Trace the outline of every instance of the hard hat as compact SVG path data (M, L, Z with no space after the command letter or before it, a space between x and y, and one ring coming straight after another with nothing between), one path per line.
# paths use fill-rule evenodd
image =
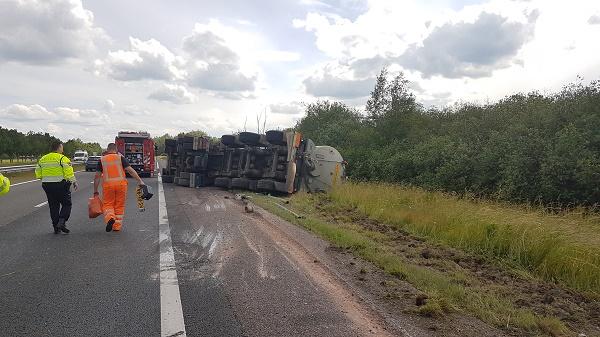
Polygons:
M0 186L4 185L3 186L2 190L0 190L0 195L3 195L8 193L10 188L10 181L8 178L1 175L0 175L1 177Z

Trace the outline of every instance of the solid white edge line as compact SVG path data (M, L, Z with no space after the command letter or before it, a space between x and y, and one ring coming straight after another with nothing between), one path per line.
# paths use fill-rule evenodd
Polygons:
M161 174L159 172L158 177L159 211L159 239L160 261L160 291L161 313L161 337L173 336L185 337L186 333L176 268L173 250L172 246L171 235Z

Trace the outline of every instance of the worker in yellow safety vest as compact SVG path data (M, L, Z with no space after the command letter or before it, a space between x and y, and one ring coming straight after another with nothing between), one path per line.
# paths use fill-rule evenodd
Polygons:
M63 153L63 143L58 141L51 145L51 152L45 155L39 159L35 172L36 178L41 179L43 188L47 196L51 219L55 234L62 232L67 233L71 232L65 227L70 215L72 206L71 197L71 184L77 190L78 186L70 160Z
M8 193L10 188L10 181L8 178L4 176L0 173L0 196Z

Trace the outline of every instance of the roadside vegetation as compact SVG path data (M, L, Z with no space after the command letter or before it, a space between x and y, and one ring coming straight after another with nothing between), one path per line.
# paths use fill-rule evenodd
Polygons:
M550 282L559 282L574 289L600 295L600 215L582 208L559 214L550 213L538 207L514 206L489 201L460 198L439 192L427 192L421 189L387 184L357 183L348 183L333 189L331 199L337 207L353 207L368 217L425 238L487 258L498 259L512 267L517 268Z
M496 102L480 103L465 102L442 108L425 106L418 103L402 73L391 79L385 68L379 77L363 112L338 102L322 101L306 105L306 113L295 128L317 143L336 147L347 162L348 183L335 187L329 194L308 195L300 193L291 198L289 207L306 217L297 218L274 204L273 198L257 197L256 202L270 211L310 230L333 244L372 263L401 282L407 282L426 295L427 300L410 309L417 314L433 317L455 312L466 312L513 335L600 336L600 227L600 80L585 84L580 80L555 93L531 92L511 95Z
M553 207L592 206L600 202L600 80L585 85L580 82L568 86L556 93L532 92L508 96L496 102L484 103L462 103L442 108L426 107L418 103L402 73L390 80L385 69L380 75L364 111L357 110L338 102L323 101L307 105L306 114L295 127L316 143L336 147L347 161L347 173L354 180L390 182L467 195L524 203L540 203Z
M36 158L44 154L48 153L49 149L51 143L59 139L47 133L38 133L32 132L24 133L20 132L15 129L11 129L3 128L0 124L0 166L4 166L5 162L10 162L18 161L18 158L27 157L31 157ZM84 142L79 139L71 139L64 142L64 154L71 158L76 150L86 150L90 155L94 153L100 154L103 151L99 143L88 143Z
M593 312L595 303L600 299L598 283L599 255L597 230L600 226L599 218L573 212L561 215L550 214L541 209L513 206L495 202L463 199L438 192L428 192L421 189L379 184L350 184L337 187L330 195L321 194L313 195L302 193L293 196L287 206L305 217L299 218L275 205L274 199L262 196L254 197L255 202L269 211L309 230L340 248L345 249L372 263L400 281L408 282L427 296L426 303L411 309L416 314L433 317L464 311L515 336L533 335L567 336L591 329L586 324L594 325L599 323ZM579 303L571 308L564 303ZM390 297L403 295L390 293Z

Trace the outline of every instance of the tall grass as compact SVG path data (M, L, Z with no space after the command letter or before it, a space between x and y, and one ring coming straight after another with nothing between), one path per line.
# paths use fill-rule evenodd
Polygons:
M483 287L474 285L465 286L461 280L469 279L466 275L453 272L445 273L411 263L395 253L393 248L388 245L389 241L384 234L372 231L351 223L332 223L320 217L315 205L319 199L301 192L292 198L290 205L295 211L307 214L304 218L298 218L276 206L270 198L258 196L253 199L257 204L287 220L313 232L340 248L349 249L355 254L373 263L386 272L408 282L420 290L428 294L430 299L428 305L419 308L418 312L425 314L434 314L457 310L465 310L482 320L502 328L514 328L531 333L545 332L553 336L564 335L569 329L556 317L536 315L531 309L515 307L511 301Z
M561 215L553 215L532 207L505 205L489 201L463 199L438 192L428 192L421 189L388 184L358 183L348 183L337 187L331 193L332 202L342 205L355 207L369 217L405 229L414 234L486 257L499 259L524 269L545 280L558 281L569 287L579 290L600 294L600 218L596 215L588 215L575 211Z

